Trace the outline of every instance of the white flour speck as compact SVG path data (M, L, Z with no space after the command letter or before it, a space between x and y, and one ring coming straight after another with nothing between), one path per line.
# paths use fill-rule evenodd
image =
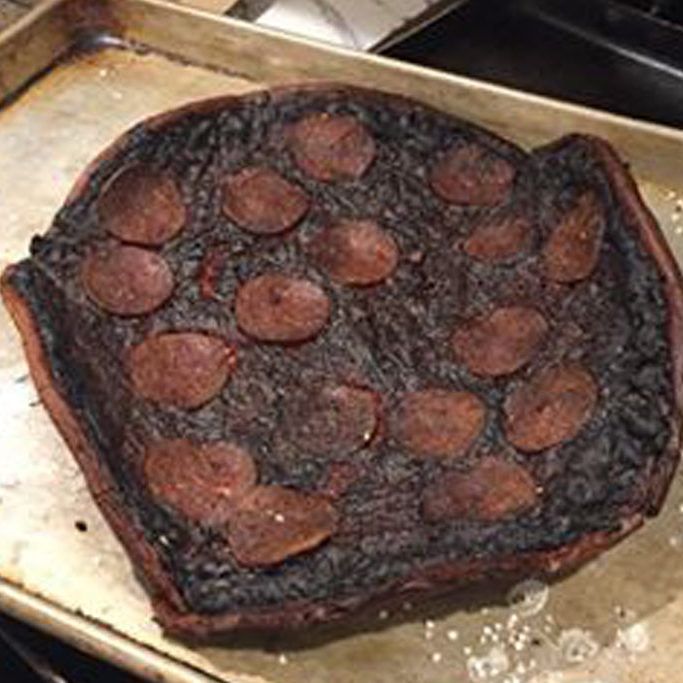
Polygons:
M571 663L580 663L595 657L600 648L593 636L589 631L579 628L566 629L561 633L558 643L561 653L565 660Z
M618 630L616 642L618 646L633 654L638 654L647 650L650 645L650 638L649 633L645 625L641 623L636 623L628 627Z
M492 648L487 654L478 657L474 656L468 658L467 663L467 668L470 678L475 681L494 678L507 671L510 665L508 656L502 647L498 646Z

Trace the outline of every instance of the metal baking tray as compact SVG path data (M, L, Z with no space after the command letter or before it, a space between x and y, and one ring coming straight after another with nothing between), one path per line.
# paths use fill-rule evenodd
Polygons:
M292 636L232 637L211 646L193 647L163 637L125 555L90 498L81 475L36 397L16 334L4 309L0 309L0 608L152 680L172 682L219 680L233 683L323 681L338 683L489 681L511 683L678 681L683 652L683 508L682 477L677 478L662 515L612 551L550 587L528 582L507 597L498 589L478 588L416 608L407 603L366 622ZM289 37L162 0L110 0L106 2L48 0L0 37L0 268L26 255L30 236L45 229L84 165L117 135L143 117L197 98L251 90L275 83L318 79L344 81L403 93L470 119L530 147L576 129L605 136L628 159L679 260L683 261L683 133L458 77Z

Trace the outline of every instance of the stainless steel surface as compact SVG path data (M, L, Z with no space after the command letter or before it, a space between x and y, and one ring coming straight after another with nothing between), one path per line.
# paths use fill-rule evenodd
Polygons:
M394 39L425 25L446 9L461 4L462 0L355 0L238 0L230 15L256 22L260 26L276 29L355 49L370 50L390 37Z
M206 680L292 683L300 681L430 683L475 680L546 683L670 683L678 679L683 650L680 628L683 618L683 486L679 474L662 515L614 550L549 588L533 584L522 591L527 601L507 606L499 594L480 589L418 608L408 605L365 623L291 637L227 638L221 646L193 647L165 638L152 620L148 602L120 546L100 516L71 457L35 396L17 336L0 306L0 426L3 466L0 470L0 605L3 609L151 679L176 683ZM0 39L0 90L10 98L0 112L0 197L3 237L0 243L0 268L26 254L30 236L44 230L84 165L117 135L147 115L205 96L244 92L266 85L294 80L335 79L402 92L479 122L526 145L538 144L572 129L597 133L609 138L629 161L678 258L683 261L683 133L366 55L321 46L157 0L111 0L106 4L51 1ZM73 42L66 11L82 28L116 26L90 41L91 51L77 52L30 81ZM78 531L77 521L85 521L88 531Z

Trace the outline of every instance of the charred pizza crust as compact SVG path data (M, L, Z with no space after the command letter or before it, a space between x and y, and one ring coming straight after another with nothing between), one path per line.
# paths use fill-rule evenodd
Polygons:
M151 596L157 617L168 631L196 637L238 628L287 629L342 617L371 602L416 592L435 592L482 578L563 571L601 552L659 510L679 459L682 305L680 275L664 240L622 162L604 140L573 135L529 154L481 129L403 98L342 86L313 86L201 102L146 121L125 135L88 167L45 236L33 238L30 258L6 270L1 293L20 331L37 390L86 476L92 495L121 539Z

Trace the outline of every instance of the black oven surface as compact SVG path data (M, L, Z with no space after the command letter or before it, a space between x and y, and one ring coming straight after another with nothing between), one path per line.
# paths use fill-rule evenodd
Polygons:
M575 102L621 114L679 127L683 127L683 3L679 0L501 0L470 0L425 29L387 50L387 55L404 60Z

